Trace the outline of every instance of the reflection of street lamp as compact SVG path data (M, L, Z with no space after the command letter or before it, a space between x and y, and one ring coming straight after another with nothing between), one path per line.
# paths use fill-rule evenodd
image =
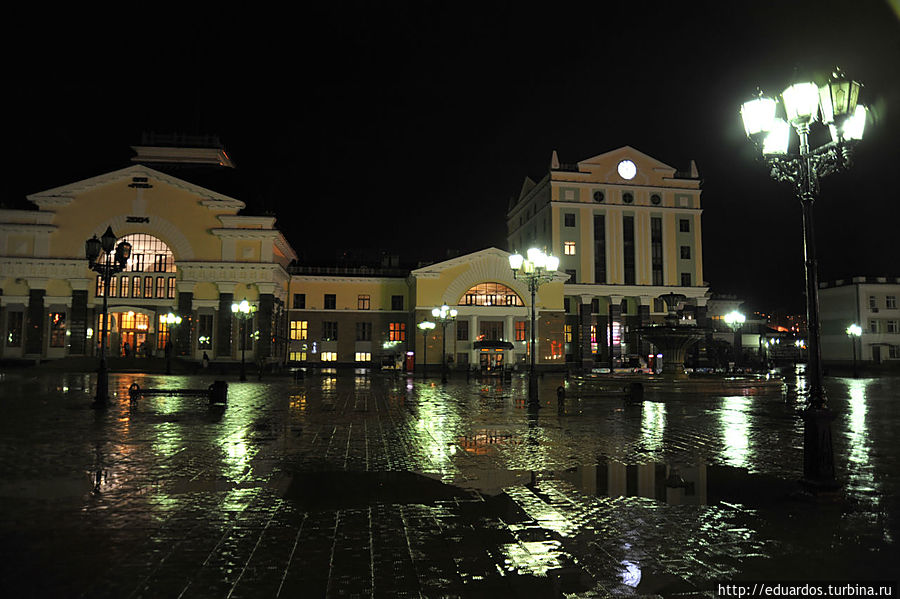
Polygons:
M724 316L723 319L732 329L734 334L735 364L737 366L741 363L742 343L740 329L746 319L744 315L736 311L732 311Z
M772 177L779 181L793 183L802 208L804 256L809 347L808 358L809 386L807 407L804 413L804 480L818 486L829 487L836 486L830 422L833 417L825 402L821 357L817 267L812 212L813 204L818 194L819 178L847 168L854 145L862 138L866 117L866 108L857 102L861 84L847 79L838 70L826 84L818 86L814 83L797 83L787 88L781 95L784 119L776 115L777 101L762 95L744 104L741 110L746 133L761 149ZM820 118L822 123L828 126L833 141L811 150L809 144L810 125ZM792 124L799 138L799 155L787 155Z
M535 355L537 350L535 344L535 296L537 288L541 285L552 280L559 265L559 258L547 254L536 248L529 248L526 254L527 258L517 253L509 255L509 263L516 279L524 278L528 285L531 298L530 325L531 329L529 381L529 402L537 402L537 381L535 373Z
M85 253L91 269L100 275L103 283L103 300L102 305L100 362L94 407L105 407L108 402L108 373L106 361L106 352L107 336L109 332L108 319L108 297L111 279L113 275L125 270L132 248L130 243L123 241L116 245L116 236L109 225L99 240L95 235L85 242ZM103 262L98 262L101 252L104 254ZM115 248L114 259L110 258Z
M857 341L863 332L859 325L854 323L849 326L846 330L846 333L850 339L852 347L853 359L853 377L858 379L857 362L857 350L856 352Z
M447 383L447 369L445 353L446 349L446 327L448 323L453 321L457 318L458 311L444 304L439 308L432 309L432 316L442 325L442 383Z
M161 319L167 324L167 338L165 347L166 367L166 374L171 374L171 366L172 356L174 349L174 344L172 343L173 329L182 323L182 317L169 312Z
M421 322L417 325L420 330L422 330L423 336L423 359L422 363L423 367L423 380L427 379L427 334L429 330L433 330L436 326L434 322L429 321L425 321Z
M798 362L802 361L802 350L806 348L806 345L804 340L800 339L794 341L794 343L798 350Z
M245 299L238 303L233 303L231 307L233 313L241 322L240 332L241 338L241 360L240 381L246 381L245 358L246 334L246 322L253 317L253 315L257 310L257 306L251 304Z

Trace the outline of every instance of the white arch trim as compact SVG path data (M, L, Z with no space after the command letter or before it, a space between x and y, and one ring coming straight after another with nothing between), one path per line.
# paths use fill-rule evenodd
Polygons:
M191 260L195 258L194 250L186 237L176 225L169 221L153 214L150 223L141 223L139 227L135 228L133 223L127 223L125 214L110 219L101 225L101 230L105 230L106 226L111 226L113 230L120 238L127 235L144 233L156 237L165 243L173 253L175 262Z

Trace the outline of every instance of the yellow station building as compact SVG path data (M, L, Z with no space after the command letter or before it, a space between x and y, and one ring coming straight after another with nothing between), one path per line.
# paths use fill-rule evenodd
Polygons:
M243 349L254 360L317 366L346 365L407 368L446 361L454 368L495 369L526 364L530 351L530 295L527 285L513 276L506 251L492 248L411 269L316 267L302 264L271 216L243 216L244 202L191 181L194 177L159 165L204 163L220 169L232 166L224 150L137 146L133 166L27 196L37 210L0 210L0 359L44 360L98 354L104 294L110 316L108 351L113 356L135 351L159 355L168 342L182 360L239 361ZM537 363L540 367L588 366L639 351L628 329L664 316L658 297L672 291L684 294L700 314L708 290L702 279L699 184L696 172L683 174L627 146L569 166L555 160L540 183L527 181L507 216L509 249L522 251L534 245L561 257L560 274L535 292ZM125 269L113 277L107 290L85 258L85 241L109 228L133 249ZM417 324L433 320L431 309L445 304L458 312L455 320L424 331ZM245 298L255 309L244 334L231 306ZM611 331L612 353L603 331Z

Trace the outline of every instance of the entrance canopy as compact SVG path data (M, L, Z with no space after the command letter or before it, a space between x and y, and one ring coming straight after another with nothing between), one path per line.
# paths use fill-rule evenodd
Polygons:
M473 342L473 349L489 349L510 350L514 349L514 345L511 342L498 340L482 340Z

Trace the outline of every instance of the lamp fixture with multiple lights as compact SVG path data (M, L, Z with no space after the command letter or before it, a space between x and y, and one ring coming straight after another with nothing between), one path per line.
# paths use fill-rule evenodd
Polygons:
M433 330L436 326L434 322L426 320L418 323L417 327L423 332L423 357L422 361L423 373L423 380L427 379L427 337L428 331Z
M442 365L441 369L442 375L442 383L447 383L446 346L446 328L449 323L455 321L458 311L445 304L439 308L435 307L432 311L432 316L441 324L442 332Z
M537 380L535 372L535 355L537 350L535 343L535 299L536 291L540 285L552 281L557 273L559 258L545 253L537 248L531 248L526 252L526 256L516 253L509 255L509 263L516 279L524 279L528 285L531 297L530 312L530 343L529 352L530 356L529 377L529 402L537 402Z
M863 135L867 116L867 108L858 102L861 86L836 69L830 79L821 86L811 82L800 82L789 86L782 92L780 101L762 94L742 105L741 112L746 134L760 149L774 179L793 184L802 208L804 258L808 330L808 387L807 406L804 413L804 481L817 488L832 488L836 486L830 424L833 415L826 405L821 358L817 268L812 211L813 204L818 195L820 178L847 168L851 165L853 150ZM810 126L818 120L831 132L831 141L811 150L809 143ZM799 154L788 154L792 126L799 138Z
M246 329L247 321L251 319L257 310L257 306L249 303L245 298L239 303L232 303L231 309L235 317L239 319L241 324L240 329L241 340L240 344L241 354L241 358L240 381L246 381L245 356L245 349L247 338Z
M108 373L106 360L107 346L107 338L109 331L108 316L108 299L111 277L116 274L125 270L131 254L132 246L126 240L116 244L117 238L109 225L99 240L96 235L85 241L85 253L90 269L98 273L102 281L103 296L100 332L101 337L100 354L100 361L94 406L100 408L106 407L108 400ZM98 260L103 253L103 258Z

